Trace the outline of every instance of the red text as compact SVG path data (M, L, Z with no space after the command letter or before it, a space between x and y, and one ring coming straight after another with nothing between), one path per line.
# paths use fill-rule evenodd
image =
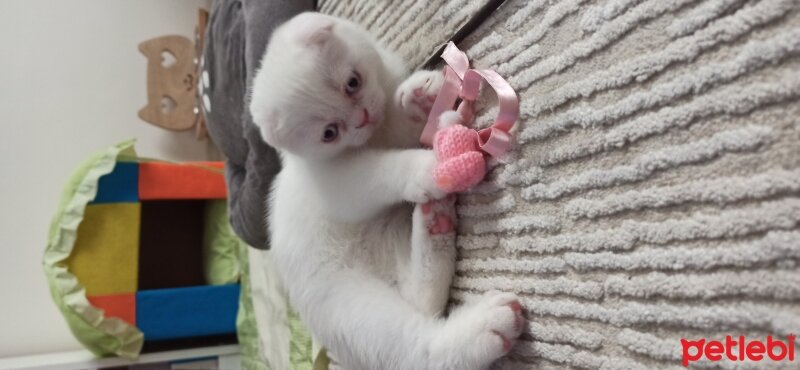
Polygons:
M723 356L732 361L743 361L747 359L753 361L761 361L766 357L773 361L782 361L788 358L788 361L793 362L795 357L794 353L795 335L789 335L785 342L768 335L766 342L758 340L746 340L744 336L739 336L737 341L730 336L726 336L724 343L716 340L706 341L706 339L693 340L681 339L682 350L682 363L686 368L690 362L697 361L704 357L713 362L722 360Z

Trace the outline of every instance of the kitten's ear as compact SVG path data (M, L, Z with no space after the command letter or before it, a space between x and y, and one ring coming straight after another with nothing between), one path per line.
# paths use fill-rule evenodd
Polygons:
M280 148L280 138L279 131L277 125L271 124L265 124L267 125L261 124L263 125L259 125L260 132L263 139L266 143L275 148Z
M279 147L281 139L279 123L278 122L277 115L273 113L261 114L257 111L252 111L253 121L259 130L262 138L266 143L273 147Z
M332 37L334 24L333 22L323 22L325 23L304 24L299 32L302 44L309 46L323 46Z

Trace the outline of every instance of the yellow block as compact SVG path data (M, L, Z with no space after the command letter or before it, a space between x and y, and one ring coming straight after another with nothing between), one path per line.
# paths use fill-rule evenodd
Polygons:
M137 290L139 242L141 204L137 203L109 203L105 204L91 204L86 207L84 218L79 227L75 246L67 262L69 269L86 289L88 295L102 295L132 293Z

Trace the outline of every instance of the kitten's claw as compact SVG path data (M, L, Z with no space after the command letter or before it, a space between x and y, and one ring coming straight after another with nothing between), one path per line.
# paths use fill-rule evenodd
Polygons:
M444 78L441 72L437 71L417 71L408 78L399 86L395 95L396 104L415 122L421 123L426 121L436 97L443 83Z

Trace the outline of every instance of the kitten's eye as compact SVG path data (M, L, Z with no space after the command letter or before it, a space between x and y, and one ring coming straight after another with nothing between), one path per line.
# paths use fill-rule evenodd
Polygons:
M353 71L346 84L344 88L346 94L351 96L358 92L362 84L360 75L355 71Z
M334 123L333 123L326 126L322 136L322 141L328 143L326 142L331 142L337 139L339 135L339 132L338 125Z

